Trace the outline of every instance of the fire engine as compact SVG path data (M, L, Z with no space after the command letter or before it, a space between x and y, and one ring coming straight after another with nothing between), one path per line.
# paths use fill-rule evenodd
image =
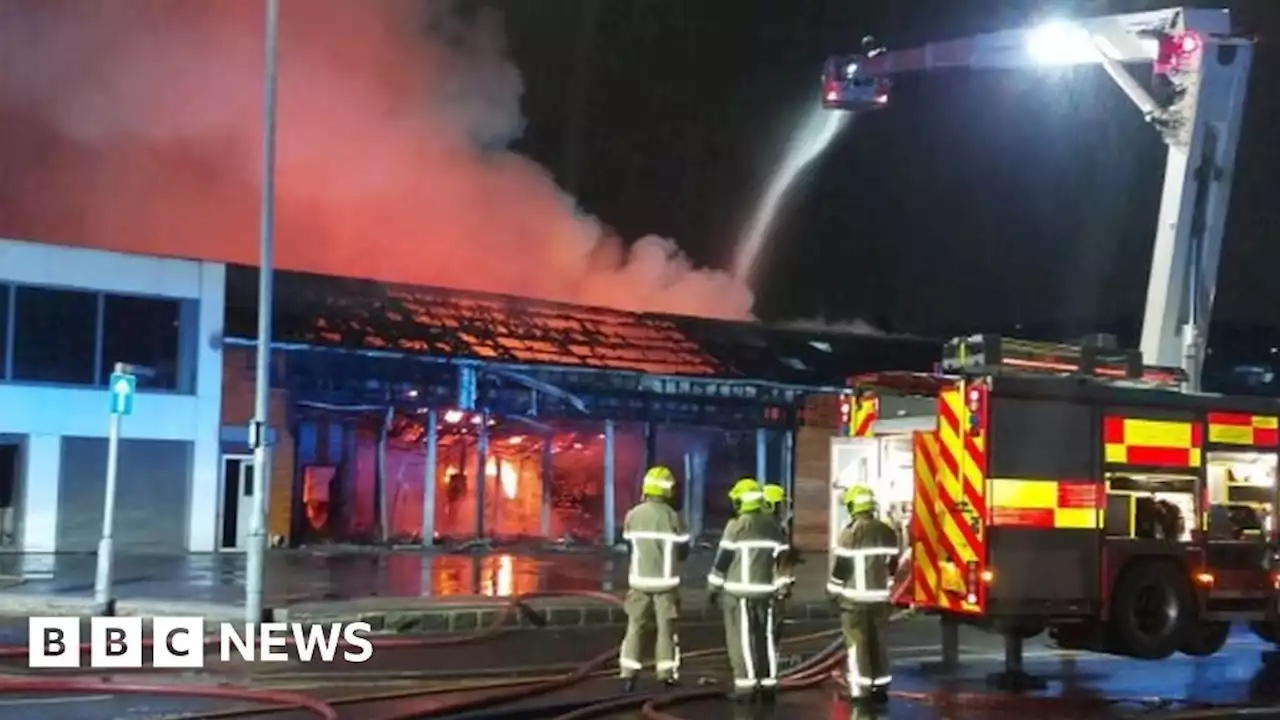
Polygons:
M1002 678L1029 681L1020 671L1021 641L1048 630L1059 646L1158 660L1179 652L1194 656L1212 655L1224 646L1232 621L1248 622L1263 639L1275 641L1277 584L1272 549L1278 530L1277 464L1280 457L1280 399L1185 393L1183 369L1143 365L1141 352L1116 350L1112 339L1099 335L1076 345L1018 341L988 334L949 341L937 374L883 372L855 378L843 406L846 437L832 441L832 527L845 523L838 493L852 482L869 484L887 499L882 511L899 522L906 544L894 593L895 603L1005 633L1012 667Z

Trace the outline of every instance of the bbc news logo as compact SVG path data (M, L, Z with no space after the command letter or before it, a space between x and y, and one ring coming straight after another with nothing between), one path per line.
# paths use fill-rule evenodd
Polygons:
M82 668L82 646L89 646L89 668L144 668L144 646L151 644L151 666L159 668L203 668L215 644L220 662L309 662L313 661L363 663L372 657L371 626L366 622L318 624L288 623L216 623L213 637L206 636L206 621L199 617L157 617L152 619L149 635L141 617L91 617L87 644L81 639L82 619L77 617L30 617L29 621L28 664L30 668Z

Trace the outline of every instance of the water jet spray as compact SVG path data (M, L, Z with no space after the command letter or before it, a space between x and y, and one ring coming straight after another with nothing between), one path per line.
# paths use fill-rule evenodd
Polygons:
M733 269L735 277L744 283L750 283L760 254L779 213L793 186L807 166L825 150L856 114L849 112L828 112L818 105L814 105L794 133L783 157L770 179L760 203L735 252Z

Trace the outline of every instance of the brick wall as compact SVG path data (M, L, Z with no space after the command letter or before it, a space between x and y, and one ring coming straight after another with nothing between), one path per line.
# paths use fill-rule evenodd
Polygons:
M807 401L804 415L804 424L797 430L795 448L795 473L793 495L794 522L793 527L793 543L802 551L825 551L828 546L830 463L830 439L838 434L839 416L839 396L813 396Z
M268 534L282 538L288 545L293 505L293 487L295 454L294 441L287 422L288 412L288 399L286 391L273 388L270 395L269 410L269 422L274 431L276 441L273 447L270 487L268 498ZM224 375L222 405L222 425L247 426L253 416L255 381L253 348L227 347L224 351Z

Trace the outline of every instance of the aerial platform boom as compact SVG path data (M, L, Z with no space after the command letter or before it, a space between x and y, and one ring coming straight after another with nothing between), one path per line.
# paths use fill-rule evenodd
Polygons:
M1197 387L1214 296L1239 134L1252 60L1253 41L1231 35L1231 21L1227 10L1173 8L1164 10L1051 23L1032 28L997 32L925 45L907 50L887 51L864 39L864 53L829 58L823 73L823 106L836 110L868 111L888 107L893 75L939 69L1016 69L1085 64L1101 65L1162 135L1168 151L1140 345L1147 364L1184 367L1192 390ZM1150 87L1136 79L1125 65L1150 62L1153 71Z

